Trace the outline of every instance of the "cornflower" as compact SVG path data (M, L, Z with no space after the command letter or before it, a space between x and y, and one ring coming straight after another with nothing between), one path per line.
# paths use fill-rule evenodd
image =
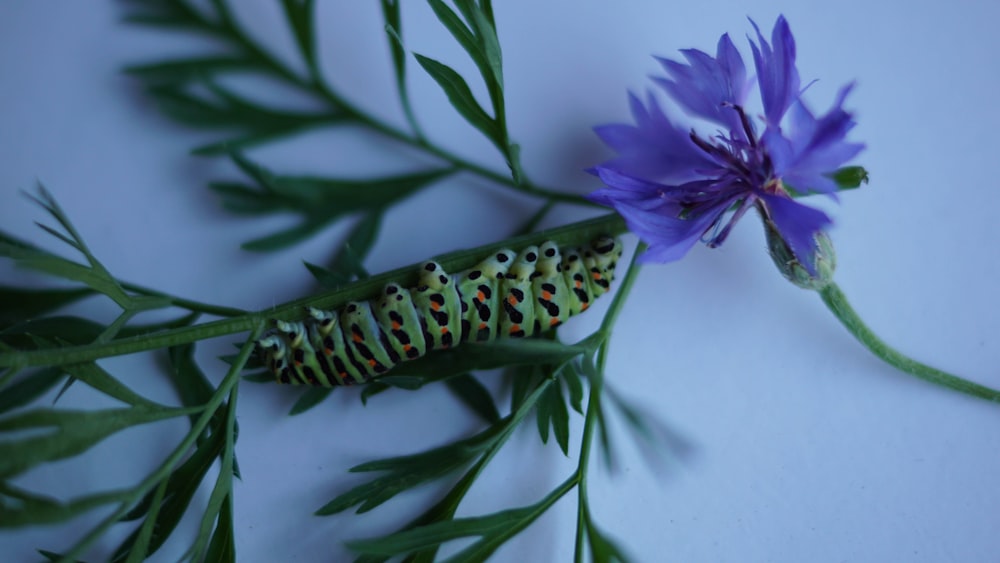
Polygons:
M753 206L764 220L774 261L798 262L811 275L817 275L817 266L831 249L823 231L833 222L824 212L794 201L791 196L822 192L835 200L838 187L830 175L861 151L864 145L844 140L855 123L852 114L841 108L854 83L841 87L830 110L818 118L804 105L795 56L795 42L785 17L777 18L769 44L751 19L758 40L749 39L764 113L754 120L744 107L753 82L747 78L746 65L727 33L719 39L715 57L694 48L680 51L686 62L658 58L668 77L654 79L685 112L721 127L710 137L677 125L664 113L651 93L646 104L630 93L630 105L635 124L611 124L594 128L601 139L618 153L616 157L590 169L607 185L587 196L593 201L614 208L649 248L640 261L665 263L681 259L699 239L714 248L724 243L734 224Z

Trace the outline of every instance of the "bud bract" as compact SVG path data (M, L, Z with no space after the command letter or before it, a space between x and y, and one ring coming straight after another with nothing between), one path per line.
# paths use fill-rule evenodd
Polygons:
M834 249L831 241L824 231L819 231L813 236L814 247L811 255L812 259L808 267L797 257L772 221L768 219L763 220L769 253L779 271L783 276L794 284L805 289L820 290L832 282L836 261Z

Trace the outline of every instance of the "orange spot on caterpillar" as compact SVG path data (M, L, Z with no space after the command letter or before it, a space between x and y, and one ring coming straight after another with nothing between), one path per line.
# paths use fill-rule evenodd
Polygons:
M448 327L442 327L440 331L441 335L449 333L449 331Z
M515 306L516 306L519 302L514 295L510 295L507 300L510 305Z
M392 324L392 329L397 331L401 328L401 324L399 322L395 321L393 321Z
M483 329L487 328L487 324L485 322L481 322L478 327L479 329Z
M439 311L440 307L440 305L439 304L435 302L431 302L431 309L434 311Z
M371 367L373 367L376 365L376 361L373 359L367 361Z
M405 344L403 347L404 351L409 351L412 347L413 346L409 344Z
M520 325L516 324L515 324L510 327L509 333L510 331L510 335L520 331L521 329Z
M581 311L582 311L586 310L589 306L589 303L585 303L587 302L583 303L581 307Z
M356 332L352 334L352 340L356 343L361 343L363 340L362 335Z
M599 272L594 272L592 275L593 279L595 280L599 280L603 277L602 276Z
M479 302L481 303L485 302L485 296L483 292L481 291L477 291L476 297Z
M580 281L575 281L575 287L577 288L581 288L582 286L582 282Z
M324 348L324 351L325 355L330 356L332 356L334 352L333 349L329 348Z
M560 324L561 322L558 318L554 318L550 320L550 327L554 327Z
M541 298L549 302L552 298L552 294L550 292L542 290Z

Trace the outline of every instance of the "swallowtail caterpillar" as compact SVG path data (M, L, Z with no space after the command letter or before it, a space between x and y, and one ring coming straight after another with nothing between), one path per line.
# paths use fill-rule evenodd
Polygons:
M614 270L623 250L619 239L601 235L586 248L559 248L551 240L514 252L504 248L466 271L451 275L433 260L420 265L418 286L404 289L399 283L388 283L380 294L371 300L350 302L335 312L307 308L307 318L301 322L274 321L275 328L257 342L265 363L280 383L332 386L362 383L387 372L400 362L417 359L432 351L455 347L467 341L485 342L500 338L525 338L554 328L572 316L585 311L595 299L609 290Z

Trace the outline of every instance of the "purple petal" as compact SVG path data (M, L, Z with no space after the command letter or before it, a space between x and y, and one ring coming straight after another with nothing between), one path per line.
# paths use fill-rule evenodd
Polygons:
M720 37L714 57L697 49L682 50L683 61L659 59L668 76L654 79L684 111L722 126L723 130L709 138L697 137L671 123L651 94L646 105L636 95L629 95L634 124L609 124L595 129L600 138L617 152L616 157L589 170L606 184L587 198L618 210L630 228L651 247L639 260L646 262L668 262L682 258L699 239L717 247L746 210L757 205L807 271L815 273L816 235L832 223L826 213L797 203L780 190L773 190L775 178L798 191L835 193L837 185L827 176L856 155L864 146L844 140L854 124L853 116L841 107L852 86L842 88L831 110L817 118L802 104L794 38L783 15L776 20L769 43L752 20L757 39L750 39L764 110L764 134L758 138L753 124L741 113L749 87L746 65L727 34ZM740 205L737 213L728 213L735 203ZM787 130L782 130L782 122L788 114Z
M692 204L688 203L687 195L690 184L675 186L651 182L622 174L610 168L596 167L592 171L600 177L607 187L596 190L586 197L596 203L616 208L623 205L642 210L654 210L661 215L673 218L679 217L685 210L693 206L704 206L696 201Z
M791 104L799 95L800 81L795 62L796 52L794 38L784 16L779 16L772 32L773 48L764 38L755 22L750 20L756 32L759 45L750 40L767 126L777 126Z
M720 37L717 47L716 59L724 73L729 79L727 85L729 89L729 101L735 105L743 105L749 90L749 83L747 79L745 65L741 56L727 33Z
M738 116L729 105L743 105L748 89L745 66L730 37L726 34L719 39L716 58L696 49L681 50L688 64L662 58L657 58L668 74L669 78L654 78L682 108L693 114L728 128L732 128L739 123Z
M600 138L618 153L617 157L602 163L601 167L611 168L628 175L653 180L670 180L683 181L693 177L695 168L711 166L704 153L691 141L689 132L676 127L661 110L653 96L648 96L648 109L638 97L630 93L629 98L631 111L636 124L612 124L596 127L595 131Z
M770 130L766 132L763 140L769 151L777 175L798 192L803 193L813 192L834 193L837 189L836 183L827 176L853 158L864 148L863 144L846 142L845 137L855 124L853 116L841 107L853 84L849 84L840 90L832 108L818 120L799 100L791 107L789 133L787 138Z
M650 246L647 252L640 256L639 261L645 263L653 262L664 263L675 261L683 257L719 216L709 214L693 219L679 219L664 215L661 211L638 209L621 203L615 208L624 219L630 230Z
M667 262L679 259L718 222L737 199L749 195L744 191L734 190L732 184L712 179L699 180L676 186L655 183L628 176L608 168L597 167L593 170L607 186L588 195L588 199L613 208L624 218L628 227L651 247L640 259L645 262Z
M651 200L655 202L654 206L658 206L661 199L660 195L667 186L624 174L611 167L597 166L590 171L598 176L607 187L596 190L586 197L592 201L603 205L612 206L619 202L624 202L634 206L639 205L641 201Z
M796 202L788 197L762 194L761 197L782 237L799 261L811 274L815 274L814 259L816 248L815 235L833 223L831 219L823 212Z

